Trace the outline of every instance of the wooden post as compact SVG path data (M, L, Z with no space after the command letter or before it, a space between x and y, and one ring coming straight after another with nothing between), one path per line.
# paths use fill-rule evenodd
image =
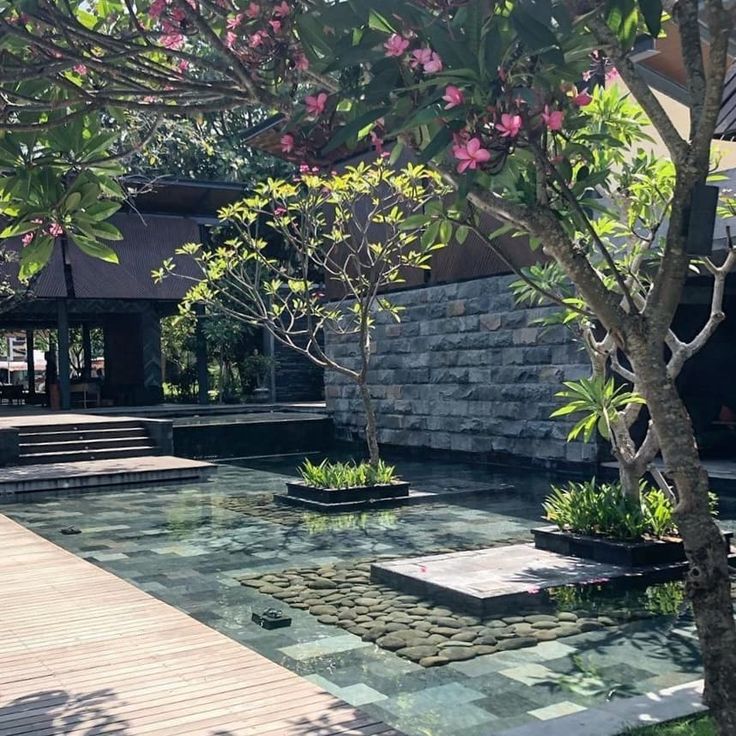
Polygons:
M28 387L28 391L29 403L34 403L35 391L35 373L34 350L34 333L33 329L26 329L26 336L27 369Z
M198 392L198 404L209 404L209 378L208 367L207 344L206 336L204 332L204 323L205 315L204 304L195 304L196 324L196 330L195 334L196 342L196 361Z
M58 307L57 330L58 328L58 367L61 407L62 410L69 410L71 406L70 375L69 344L69 324L67 303L65 299L59 299L57 303Z
M83 361L83 379L89 381L92 375L92 358L91 331L89 325L85 323L82 326Z

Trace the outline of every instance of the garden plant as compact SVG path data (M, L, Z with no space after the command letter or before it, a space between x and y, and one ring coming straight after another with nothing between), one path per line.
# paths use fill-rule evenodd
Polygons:
M222 210L220 216L236 233L214 249L196 243L181 247L180 254L192 257L199 268L196 276L182 276L171 258L154 275L157 281L168 277L185 278L192 284L182 307L186 309L201 303L233 321L266 328L276 340L325 369L339 373L357 386L366 422L365 434L370 466L377 471L380 460L375 405L369 385L369 370L375 349L373 342L375 320L381 316L399 321L401 313L385 290L404 284L406 269L428 269L432 255L449 236L449 226L435 213L436 226L424 228L425 218L413 226L410 221L449 190L438 174L424 166L410 164L396 171L383 157L371 164L363 163L323 174L306 166L295 180L271 179L255 187L253 195ZM329 340L355 339L358 356L339 357L325 348L326 332ZM327 298L326 289L332 289L333 299Z

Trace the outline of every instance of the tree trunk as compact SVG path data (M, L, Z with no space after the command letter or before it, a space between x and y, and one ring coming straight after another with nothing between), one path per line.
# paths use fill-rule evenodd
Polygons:
M736 628L731 597L727 552L721 532L709 509L709 482L707 473L701 464L690 418L673 382L667 375L663 355L647 339L636 339L627 347L658 436L667 475L674 481L679 501L674 512L690 566L686 579L686 589L693 606L703 659L705 678L705 703L710 708L720 736L733 736L736 732Z
M372 467L377 467L380 459L375 411L369 389L364 381L359 384L359 389L364 409L366 424L365 434L369 453L369 462Z
M619 478L624 496L638 502L640 501L640 483L642 475L639 471L637 465L626 462L619 458Z

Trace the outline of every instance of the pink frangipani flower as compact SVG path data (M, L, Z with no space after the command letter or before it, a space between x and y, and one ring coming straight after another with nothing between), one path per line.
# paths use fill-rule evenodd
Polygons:
M391 57L400 57L405 53L411 42L398 34L392 34L384 44L386 56Z
M153 18L159 18L165 10L167 5L166 0L154 0L149 7L148 11L148 15Z
M78 64L73 67L73 71L76 73L81 76L85 76L87 74L88 70L85 64Z
M245 18L245 13L240 13L232 18L228 19L227 24L227 30L234 31L242 23Z
M518 136L523 124L521 116L508 113L503 113L501 116L501 122L496 124L496 129L501 132L502 137L514 138Z
M171 33L165 35L161 37L161 44L166 48L172 50L176 50L180 48L184 45L185 39L183 35L179 33Z
M378 154L382 154L384 141L380 134L374 130L370 134L371 142L375 149Z
M564 112L558 110L554 111L550 111L549 106L545 105L544 111L541 113L541 117L548 130L553 131L561 131L564 121Z
M442 98L447 103L444 109L448 110L463 104L464 102L464 94L462 90L453 85L448 85Z
M588 105L592 102L592 97L586 89L581 92L577 92L577 90L573 90L572 99L572 104L578 107L584 107Z
M252 48L256 48L262 45L266 36L262 31L257 31L249 36L249 46Z
M316 95L307 96L305 99L305 105L308 114L313 117L318 117L324 113L328 96L326 92L321 92Z
M248 18L253 19L257 17L260 13L260 7L256 2L251 2L248 7L245 11L245 14Z
M280 20L270 20L269 24L275 34L277 34L281 31L282 27L282 24Z
M22 236L21 241L24 247L29 246L33 241L35 237L35 233L29 232Z
M294 60L294 65L297 70L304 71L309 69L309 61L305 54L299 52Z
M287 154L292 152L294 148L295 142L294 136L288 133L283 135L280 139L280 143L282 152Z
M64 234L64 230L62 226L58 223L51 223L48 229L49 234L54 237L59 237Z
M442 71L443 66L441 57L434 51L431 48L423 47L412 52L412 59L410 63L413 68L422 67L423 71L428 74L435 73Z
M274 7L274 15L277 17L283 18L289 15L291 11L289 4L284 0Z
M458 173L463 173L468 169L473 170L477 169L478 164L484 163L490 160L491 156L490 152L482 147L482 144L479 138L474 137L462 145L456 145L453 149L453 154L459 161L457 168Z

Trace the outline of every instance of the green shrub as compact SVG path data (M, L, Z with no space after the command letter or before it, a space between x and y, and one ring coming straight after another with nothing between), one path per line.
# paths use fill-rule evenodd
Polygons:
M672 504L662 491L650 487L643 483L641 489L641 504L624 495L619 483L599 483L592 481L577 483L571 482L565 487L553 487L552 492L543 505L548 520L556 524L560 529L587 535L601 535L621 539L635 539L647 535L658 537L676 533Z
M668 496L660 489L650 486L643 481L640 486L640 504L624 495L619 483L598 483L595 479L579 483L570 482L564 487L552 487L552 492L543 504L546 519L557 525L560 529L586 535L599 535L625 540L637 539L643 536L658 538L677 535L678 531L674 517L674 507ZM710 493L710 507L713 517L718 515L716 494Z
M307 459L299 469L303 481L309 486L328 489L338 489L388 484L399 479L396 475L395 468L380 460L376 469L366 462L356 464L353 460L345 463L324 461L317 465Z

